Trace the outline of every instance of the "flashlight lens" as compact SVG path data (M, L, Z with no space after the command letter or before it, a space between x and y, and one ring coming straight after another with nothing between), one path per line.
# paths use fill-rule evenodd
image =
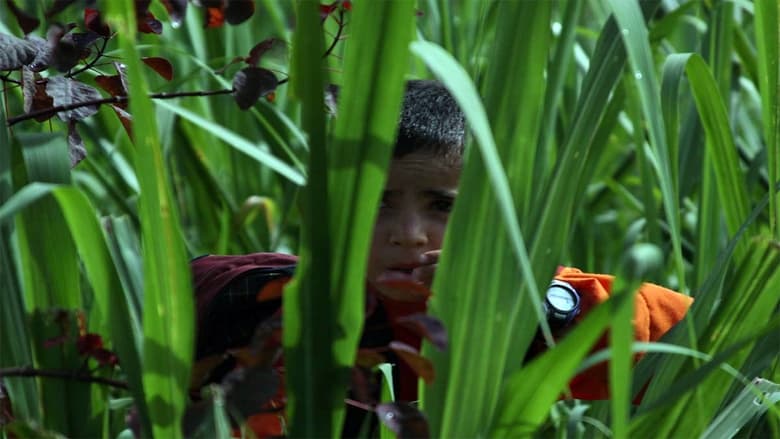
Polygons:
M576 304L576 300L568 290L560 287L552 287L547 294L547 300L556 310L565 312L573 309Z

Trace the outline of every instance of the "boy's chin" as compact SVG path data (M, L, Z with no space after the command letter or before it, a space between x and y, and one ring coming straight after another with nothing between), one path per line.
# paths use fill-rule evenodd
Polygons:
M386 280L380 282L372 283L373 288L384 297L392 300L406 302L424 302L430 297L432 293L430 289L420 282L414 282L406 280Z

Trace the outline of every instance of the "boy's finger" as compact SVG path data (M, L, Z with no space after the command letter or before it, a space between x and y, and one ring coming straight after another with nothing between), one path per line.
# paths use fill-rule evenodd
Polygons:
M432 250L434 251L429 251L422 254L420 260L421 264L427 265L434 264L438 262L440 256L441 250Z
M425 265L418 267L413 270L412 275L414 279L420 282L426 286L430 288L434 277L436 267L435 263L430 265Z

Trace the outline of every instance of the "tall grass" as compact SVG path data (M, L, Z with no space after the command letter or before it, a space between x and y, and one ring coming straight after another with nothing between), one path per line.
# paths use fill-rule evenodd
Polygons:
M192 293L186 259L206 253L293 252L302 255L301 276L285 298L285 342L293 435L337 435L343 414L343 394L362 323L362 282L373 217L389 159L404 77L436 77L450 89L466 113L471 134L461 183L429 309L447 325L451 349L442 353L424 347L437 372L433 385L422 386L422 406L434 437L540 435L728 437L734 434L780 437L780 414L776 404L752 404L761 391L777 402L780 281L778 206L780 11L776 2L544 1L502 2L467 1L379 2L356 1L345 39L325 61L321 54L336 32L331 21L320 25L315 2L257 2L257 14L240 26L203 30L198 9L190 7L181 29L166 28L160 37L135 35L131 2L108 2L118 35L110 50L128 64L135 142L131 142L110 108L103 108L81 128L90 154L83 163L68 170L64 124L24 122L0 133L0 366L77 371L82 361L69 344L45 347L45 341L62 334L57 310L65 310L74 337L80 309L88 332L99 333L120 358L120 369L96 373L127 382L128 390L55 378L3 377L17 420L13 431L53 430L70 436L115 437L126 428L123 417L131 404L139 412L144 435L177 436L186 401L193 342ZM527 365L521 360L540 320L539 297L558 264L621 275L615 298L596 310L554 348ZM272 34L288 42L268 60L291 77L271 102L262 99L250 111L240 111L228 95L153 102L144 96L150 91L211 90L231 85L215 71ZM637 345L628 336L632 287L641 280L666 285L696 297L687 318L660 343ZM612 402L558 401L578 369L610 357ZM137 60L138 55L168 57L177 73L171 84L149 74ZM322 88L331 81L342 86L338 117L325 117ZM22 91L11 87L0 110L0 122L21 112ZM587 347L611 326L612 349L594 354ZM7 8L0 8L0 32L21 35ZM648 352L635 368L629 362L636 351ZM632 408L630 401L644 387L642 403ZM165 17L164 7L155 1L152 12ZM25 5L43 15L37 1ZM113 75L109 64L96 69Z

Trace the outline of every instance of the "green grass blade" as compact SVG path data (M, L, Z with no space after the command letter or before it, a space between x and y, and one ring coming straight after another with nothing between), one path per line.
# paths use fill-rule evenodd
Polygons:
M540 135L535 167L537 172L533 180L538 181L542 179L543 172L548 165L547 156L554 139L556 119L561 97L565 83L566 75L568 73L574 47L576 24L581 14L583 2L570 0L565 2L563 19L561 24L561 33L557 40L554 53L548 63L547 74L549 79L544 102L544 113L541 119L543 125Z
M164 108L197 125L207 130L216 137L221 139L229 145L244 154L255 160L259 163L273 170L297 185L303 185L306 177L300 172L263 149L260 145L252 142L216 123L212 122L201 116L180 106L169 103L163 100L159 100L154 103L160 107Z
M673 256L680 289L685 291L685 265L682 253L680 223L679 202L671 168L670 158L663 118L657 116L662 113L661 108L660 91L655 72L654 64L649 44L648 32L638 3L615 0L607 0L619 26L631 66L631 72L637 81L639 94L650 140L651 150L655 153L651 160L654 165L662 195L665 212L670 231L673 250Z
M515 194L521 206L529 203L529 188L522 186L533 173L533 163L523 162L522 157L533 157L540 123L538 114L509 111L510 107L536 108L542 106L544 93L543 69L548 51L550 3L507 2L499 4L497 36L494 57L516 61L496 66L486 74L487 84L507 84L500 91L487 86L486 106L497 119L490 122L469 76L447 52L432 43L416 42L411 48L444 84L464 111L478 150L468 152L461 181L461 189L450 222L439 271L447 276L437 275L433 290L444 293L434 295L430 311L441 318L450 331L451 351L443 355L427 347L423 351L432 357L437 371L437 381L423 390L422 399L434 433L441 436L486 434L485 420L493 417L501 388L501 382L507 362L520 363L520 358L510 357L511 330L523 302L530 303L525 315L533 316L531 309L541 311L536 284L543 268L532 270L515 207ZM467 236L483 236L487 234L495 238L489 242L456 238ZM517 35L517 27L528 29L534 37ZM491 255L476 262L469 255ZM460 388L457 395L446 390L452 386ZM527 287L527 298L518 287L524 283ZM528 344L532 333L520 337ZM553 267L544 267L550 270L540 277L549 277ZM463 400L474 401L468 406L461 404ZM502 157L508 165L505 172Z
M568 382L575 373L597 339L601 336L609 321L609 316L625 304L630 304L629 294L613 298L593 309L583 321L554 348L549 350L507 378L496 418L490 430L489 437L526 437L533 433L548 414L550 405L563 393Z
M139 334L133 329L129 307L124 295L122 286L93 207L89 203L84 194L74 188L60 187L53 190L74 240L93 290L98 313L105 318L110 334L110 339L120 359L122 369L127 378L131 394L135 399L138 410L144 420L148 419L148 409L144 399L141 362L141 351L142 341Z
M715 312L709 315L706 327L698 334L700 350L714 356L713 360L686 374L696 363L682 367L677 382L684 390L691 389L695 392L680 390L670 387L665 394L655 396L632 422L632 434L652 431L661 435L688 436L697 434L705 429L710 420L716 415L718 407L725 401L733 382L731 376L711 373L719 362L726 362L741 370L745 365L751 346L755 345L757 338L774 333L779 322L772 312L780 301L776 293L780 283L780 253L775 242L765 236L752 240L744 259L736 268L737 275L727 280L727 291L739 292L725 296ZM689 380L701 380L694 386L688 386L684 383ZM699 391L707 397L693 400ZM698 413L690 413L694 408Z
M109 20L117 32L128 74L130 106L133 117L133 129L136 151L135 167L141 191L139 203L144 258L143 377L144 390L154 436L174 438L181 436L180 423L187 399L191 365L194 352L194 307L191 280L180 228L177 209L169 187L153 108L136 46L136 22L133 2L108 3Z
M305 222L301 235L302 247L299 252L301 258L293 288L288 288L283 299L284 340L288 401L288 414L291 423L290 434L297 437L314 436L337 436L343 417L342 400L344 392L345 376L338 380L332 378L344 372L338 368L343 365L333 355L331 347L335 337L335 313L330 298L330 291L325 286L330 285L330 239L327 220L330 207L327 203L327 171L323 65L321 55L324 50L324 40L319 28L316 7L313 3L300 1L295 4L299 29L311 29L294 33L292 85L302 104L302 127L309 137L309 147L312 166L301 199L301 210ZM315 218L326 218L325 223L317 223Z
M322 35L302 30L295 35L294 87L303 103L303 125L309 137L311 165L303 212L305 219L300 274L296 285L286 293L284 311L285 327L284 340L293 408L293 435L338 435L343 417L343 399L349 371L352 366L363 318L365 268L375 214L391 153L403 90L402 79L407 67L408 45L413 30L414 4L410 0L402 2L356 3L351 18L352 28L344 59L343 85L340 91L338 116L333 129L333 140L326 151L324 118L322 60ZM298 2L299 30L320 27L315 3Z
M739 160L729 125L727 112L718 90L718 86L703 59L698 54L671 54L665 62L663 87L666 91L664 108L669 110L670 119L676 115L678 87L684 71L687 75L706 136L710 162L713 166L721 205L728 229L729 235L733 236L747 217L749 212L748 197L739 167ZM737 251L738 259L741 251Z
M780 180L780 27L778 23L780 19L780 3L773 0L757 0L755 6L755 28L758 64L759 82L758 86L761 93L763 130L767 154L767 163L770 187ZM770 199L770 225L776 238L780 239L780 194L774 194Z
M18 263L21 270L21 282L30 330L30 340L36 367L46 369L74 369L79 367L80 360L76 352L65 345L47 349L44 345L45 340L60 335L64 331L53 323L52 315L59 309L72 311L86 308L82 298L79 268L74 243L55 200L42 198L29 205L16 219L16 229L20 259ZM50 429L74 436L97 434L98 425L92 411L100 407L91 405L90 385L71 381L39 379L43 425ZM17 132L15 139L24 146L22 150L27 180L47 183L66 184L70 182L66 141L63 136L52 134L26 135Z
M18 254L12 246L14 229L12 221L4 221L2 212L0 215L0 288L4 293L0 295L0 358L0 367L9 367L21 364L33 364L33 358L29 342L30 338L29 329L25 321L25 311L22 291L17 269ZM40 398L35 381L23 378L4 378L3 380L14 403L14 410L21 419L40 419ZM12 153L17 147L0 148L0 212L4 211L7 204L14 195L12 176ZM11 145L9 131L5 127L5 106L0 106L0 141L1 145Z
M614 92L620 80L626 60L626 54L620 35L620 31L614 19L609 19L600 32L587 74L583 82L582 91L577 99L570 126L565 134L565 142L553 172L547 176L535 204L537 213L533 219L534 223L530 230L535 238L531 248L532 261L535 267L552 267L561 263L565 253L563 250L568 243L573 220L577 215L585 197L585 189L596 172L596 166L584 166L583 157L589 165L596 164L607 149L607 142L596 143L596 136L604 132L604 128L615 122L611 115L617 111L615 105L622 104L622 92ZM644 13L650 17L658 6L659 1L643 2ZM533 331L533 321L532 325L517 329L521 331ZM605 268L595 267L599 271Z
M729 439L735 436L742 427L753 418L764 413L768 407L780 401L780 385L767 380L757 378L751 383L723 409L702 434L700 438ZM759 394L764 394L765 401L758 400Z

